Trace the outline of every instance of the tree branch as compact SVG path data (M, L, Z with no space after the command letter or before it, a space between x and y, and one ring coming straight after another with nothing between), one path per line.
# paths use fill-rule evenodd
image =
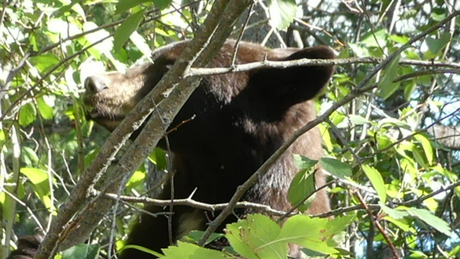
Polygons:
M133 203L137 203L148 204L163 207L172 205L175 206L179 205L183 206L187 206L199 209L213 212L224 209L228 206L228 203L224 203L214 204L205 203L194 200L190 197L185 199L163 200L159 199L154 199L146 197L135 197L119 195L111 193L105 193L104 196L113 200L120 200L126 202ZM257 203L247 202L238 202L235 207L238 208L246 208L253 209L262 210L272 215L277 216L283 216L287 212L283 211L276 210L267 205ZM94 195L100 195L100 192L95 192ZM293 215L298 213L292 213Z
M457 127L451 126L437 125L433 125L427 129L427 132L434 137L434 139L446 147L450 149L459 150L460 148L460 128L458 125Z
M247 63L228 67L208 68L192 68L184 77L203 76L239 72L243 72L263 68L286 68L296 66L307 66L330 65L364 64L379 64L385 61L386 59L369 57L360 58L328 59L304 59L288 61L272 61L266 60L259 62ZM410 65L434 68L434 67L449 68L454 70L446 70L446 73L459 73L460 69L460 63L445 61L436 61L410 60L403 59L399 61L399 65Z

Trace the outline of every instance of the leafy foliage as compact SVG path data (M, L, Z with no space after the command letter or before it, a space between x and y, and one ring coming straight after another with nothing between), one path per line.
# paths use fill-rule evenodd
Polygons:
M272 0L256 4L253 12L259 16L256 22L251 20L242 39L255 40L258 35L273 47L326 44L338 51L338 58L352 58L338 65L334 79L317 103L319 113L332 112L320 124L326 156L319 161L312 161L299 155L295 159L300 172L291 184L288 200L301 211L305 211L315 194L314 171L318 164L330 173L328 188L331 195L333 212L323 215L299 215L288 217L283 224L257 213L227 226L226 236L232 247L220 252L183 242L164 250L165 258L221 258L243 255L248 258L285 258L288 242L305 247L306 254L331 254L338 258L386 258L390 255L411 258L453 258L460 250L458 226L460 209L459 146L442 146L441 138L458 138L429 130L439 125L458 127L460 66L459 61L459 5L454 1L426 1L416 0L394 1L309 1L298 4L292 0ZM92 73L114 69L122 71L153 49L171 42L192 37L201 24L214 1L93 1L25 0L4 2L0 18L0 195L2 229L0 258L5 258L18 236L33 233L34 228L47 233L50 221L58 212L58 207L68 196L106 138L108 133L84 118L85 111L80 100L83 80ZM147 176L146 171L154 166L149 163L139 169L127 184L124 194L133 196L146 195L151 186L158 187L168 160L164 152L155 149L150 157L161 177ZM117 232L116 239L122 240L127 233L129 216L133 214L125 207L119 206L115 212L117 216L101 222L90 240L96 244L114 244L109 231ZM100 245L79 245L57 256L63 258L95 258L113 254L112 250ZM235 25L235 37L243 25ZM336 246L345 239L343 250Z

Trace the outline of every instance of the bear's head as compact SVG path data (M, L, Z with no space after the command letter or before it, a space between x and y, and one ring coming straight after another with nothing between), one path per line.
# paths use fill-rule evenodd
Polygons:
M257 143L262 136L270 139L270 129L284 131L278 125L287 119L304 116L311 120L316 113L310 104L298 105L315 97L324 87L333 73L333 66L297 66L282 69L266 67L244 72L210 76L203 78L200 86L193 94L181 110L170 128L174 128L186 120L187 122L169 135L173 152L189 148L198 149L207 139L212 146L222 142L221 138L232 139L235 135L241 141L252 139L257 134ZM147 63L128 69L126 73L110 72L92 76L86 79L84 101L87 106L91 108L88 117L112 132L121 121L134 107L160 80L188 44L185 40L155 52L153 63ZM278 49L270 50L255 44L242 42L239 46L235 64L243 64L267 60L274 61L287 61L303 59L334 59L334 53L330 48L323 46L301 49ZM234 41L227 41L211 63L209 67L227 67L231 65L234 51ZM305 117L298 120L304 121Z

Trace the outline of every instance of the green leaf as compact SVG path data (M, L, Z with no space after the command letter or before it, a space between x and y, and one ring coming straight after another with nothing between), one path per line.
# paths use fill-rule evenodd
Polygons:
M422 221L423 221L440 232L446 235L447 236L451 236L452 231L448 223L433 214L429 211L424 209L409 208L405 208L408 212Z
M441 35L438 40L432 37L431 36L427 37L425 41L432 55L436 55L445 48L450 41L451 39L451 35L447 32L442 34Z
M383 179L379 171L372 167L367 165L363 165L362 168L366 175L369 179L372 185L377 192L378 195L381 202L381 203L385 203L386 201L386 191Z
M338 234L342 232L349 225L356 219L356 215L352 213L350 213L350 214L334 218L329 220L327 224L327 233L331 235ZM336 243L339 244L340 242Z
M336 253L337 251L334 247L338 245L332 239L335 233L328 232L328 225L329 221L328 219L312 218L306 215L295 215L287 220L284 224L279 235L278 239L286 242L300 245L311 250L326 254ZM264 259L269 257L260 257Z
M204 233L204 231L193 230L184 237L188 240L186 241L191 241L197 243L201 240ZM212 233L210 237L207 240L205 244L207 245L208 244L219 238L224 237L224 234L220 233Z
M134 245L125 245L118 251L120 252L126 249L135 249L143 252L160 258L164 258L162 254L147 248L143 247L144 246Z
M135 188L140 185L142 185L145 183L146 173L144 168L144 171L138 170L135 171L132 176L129 180L126 185L126 187L128 190L134 188Z
M44 97L39 97L41 98L37 98L37 104L38 110L41 116L45 119L52 119L54 115L54 111L52 107L48 105L44 99Z
M49 183L49 176L47 172L43 170L36 168L27 168L25 167L20 169L20 172L26 176L34 186L34 190L37 195L46 207L47 208L51 208L52 202L50 198L50 191L51 189Z
M338 159L324 157L320 159L320 163L321 167L325 169L328 172L337 177L341 179L343 179L348 176L349 177L352 175L351 168L350 164L346 164L337 160Z
M428 168L429 166L426 162L422 153L418 148L417 146L413 145L412 148L412 154L416 162L424 168Z
M416 80L406 80L404 84L404 98L407 100L409 100L411 97L413 93L416 89L418 85Z
M123 45L129 38L134 31L137 30L138 27L143 18L143 13L144 15L145 10L142 10L138 12L133 14L122 23L117 29L114 35L114 49L115 51L119 51Z
M380 30L373 31L368 33L363 36L360 42L360 43L365 45L367 50L369 47L380 48L384 47L387 43L387 41L388 33L386 29L378 29Z
M27 103L21 106L19 113L19 124L24 127L29 125L35 121L37 113L35 106L31 103Z
M223 252L206 248L204 248L194 244L178 241L177 246L171 246L167 248L162 250L166 256L162 256L159 258L168 259L198 259L217 258L215 259L223 258L227 258Z
M110 50L114 49L113 48L113 38L111 37L108 38L106 37L110 35L106 30L98 30L98 31L88 34L85 35L85 39L91 44L98 42L99 43L95 45L89 49L89 52L93 55L94 55L96 59L100 56L100 53L110 53ZM85 31L92 30L98 27L95 23L91 22L88 22L84 23L83 27ZM92 74L87 74L87 76L91 75L95 72L99 72L95 70L91 70ZM108 39L101 42L100 41L104 38ZM85 66L82 68L84 69L87 67Z
M25 164L30 165L34 163L38 163L39 162L39 158L35 150L34 149L27 146L23 146L21 149L21 157L25 163Z
M389 216L384 216L383 219L394 224L401 229L406 232L413 232L410 225L405 218L401 219L396 219Z
M304 170L308 170L312 169L312 167L316 165L318 161L317 160L313 160L305 156L300 155L298 154L294 154L294 163L299 170L306 169Z
M383 99L387 99L388 98L399 88L399 84L394 84L393 81L397 75L397 71L399 66L399 61L400 57L398 54L391 62L385 70L384 74L382 78L379 83L380 95Z
M0 148L3 147L4 143L5 145L6 139L6 135L4 130L0 129Z
M278 28L280 30L286 30L293 20L296 14L297 10L297 5L295 0L269 0L268 5L270 16L270 22L271 26Z
M57 55L49 54L41 54L43 55L35 56L30 58L31 63L33 64L35 68L37 68L40 72L44 72L55 65L56 65L61 61L55 56Z
M351 122L357 125L362 125L370 123L371 122L367 119L363 117L358 115L353 115L353 114L349 116Z
M393 209L387 206L381 201L379 201L379 204L383 212L384 212L389 216L394 219L402 219L405 217L409 216L409 215L406 211L402 211L397 209Z
M164 9L170 6L171 6L172 2L172 0L153 0L153 2L155 6L156 7L160 9Z
M100 247L102 247L98 244L80 244L65 250L62 254L62 259L98 259L99 257Z
M120 14L125 12L134 7L144 5L142 6L146 7L150 6L152 2L158 9L164 9L170 6L171 6L172 0L121 0L117 3L116 8L116 10L115 14Z
M410 40L410 37L409 37L405 35L389 35L389 39L393 41L398 43L405 44Z
M151 49L149 45L147 44L145 40L138 32L134 31L130 37L130 39L142 53L144 55L150 55L151 53Z
M416 134L414 137L421 145L423 149L426 159L429 165L432 165L433 163L434 156L433 152L433 148L429 139L425 137L426 136L420 134Z
M168 163L167 159L167 155L166 153L163 149L159 148L154 148L153 152L148 156L148 158L153 164L157 166L157 168L159 171L163 171L167 169L167 163Z
M287 252L287 245L286 240L280 239L277 238L280 231L279 225L265 215L257 214L251 214L244 220L240 220L236 223L228 224L226 227L226 237L236 252L237 252L244 257L249 259L266 258L286 258Z
M301 170L303 171L298 172L292 181L289 188L288 193L288 199L290 203L294 206L296 206L301 203L304 199L310 195L315 192L316 188L315 187L315 173L310 173L306 170ZM305 201L304 201L302 205L298 206L298 209L302 212L308 209L316 196L317 195L312 195Z

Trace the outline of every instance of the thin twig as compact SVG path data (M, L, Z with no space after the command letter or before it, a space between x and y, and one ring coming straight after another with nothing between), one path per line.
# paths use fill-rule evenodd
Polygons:
M125 202L134 203L140 203L158 206L161 207L172 206L170 205L179 206L177 205L185 206L213 212L221 210L227 207L229 203L225 203L211 204L205 203L194 200L190 197L185 199L164 200L158 199L154 199L146 197L138 197L126 196L110 193L105 193L104 196L105 197L115 200L119 199ZM267 205L257 203L247 202L239 202L236 204L236 208L242 208L259 210L275 216L280 216L284 215L289 212L282 211L276 210ZM96 196L102 193L98 191L93 191L92 195ZM298 214L296 213L289 213L292 215Z
M380 64L386 60L386 59L370 57L364 57L362 58L354 58L332 59L303 59L287 61L273 61L267 60L243 64L227 67L203 68L191 68L185 76L186 77L201 76L205 76L238 72L244 72L262 68L286 68L296 66L309 66L332 65L366 64ZM460 63L448 61L435 61L415 60L401 59L399 62L400 65L409 65L427 67L436 67L451 68L456 69L447 71L453 73L458 73L460 68Z
M355 197L356 196L371 220L371 224L373 224L377 228L384 238L391 250L393 255L395 259L400 259L399 253L397 251L394 245L390 239L386 232L380 224L378 220L374 218L372 212L368 207L366 203L359 192L354 192Z

